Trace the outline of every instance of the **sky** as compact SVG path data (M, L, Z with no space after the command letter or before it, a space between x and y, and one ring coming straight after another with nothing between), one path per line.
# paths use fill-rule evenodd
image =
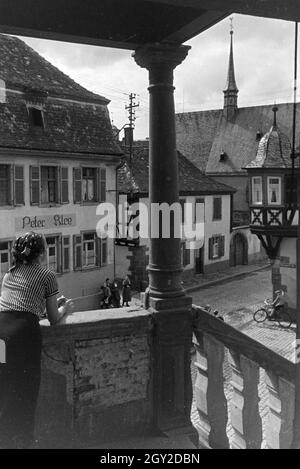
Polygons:
M129 93L137 94L136 101L139 105L136 111L134 139L143 139L148 137L148 78L147 71L137 66L131 55L132 51L22 37L24 41L74 80L86 88L110 99L109 110L112 121L119 129L128 122L128 111L124 109L129 102ZM234 31L234 57L236 81L239 89L238 107L288 102L293 100L294 48L294 23L283 21L240 15L232 15ZM185 61L175 69L174 75L176 112L189 112L210 109L220 109L223 105L223 90L226 84L228 65L230 38L230 20L227 18L186 43L192 47Z

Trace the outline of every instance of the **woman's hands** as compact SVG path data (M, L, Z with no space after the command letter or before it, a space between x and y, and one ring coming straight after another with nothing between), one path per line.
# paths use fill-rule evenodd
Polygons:
M61 302L61 307L60 305L58 309L60 313L61 315L62 313L62 317L66 315L66 314L70 314L73 310L74 306L72 299L67 299L63 297L64 299L65 300Z
M72 312L74 305L72 299L68 299L68 300L64 297L56 298L54 295L46 299L46 305L47 315L51 325L55 325L59 323L64 316Z

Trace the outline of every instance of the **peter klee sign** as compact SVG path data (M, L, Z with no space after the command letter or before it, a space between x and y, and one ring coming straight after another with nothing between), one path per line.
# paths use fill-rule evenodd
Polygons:
M53 214L55 215L41 216L29 216L19 217L15 219L15 229L18 233L18 231L31 231L39 230L55 228L66 228L76 226L76 214Z

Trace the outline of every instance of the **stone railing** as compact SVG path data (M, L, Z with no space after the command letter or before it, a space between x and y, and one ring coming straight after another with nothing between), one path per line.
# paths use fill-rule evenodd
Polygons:
M193 365L194 369L194 405L197 410L196 426L199 436L200 444L210 448L289 448L292 442L293 434L295 379L295 364L281 356L198 307L193 307L193 318L194 343L196 350L196 354Z
M42 321L43 346L42 359L42 377L36 419L36 436L39 446L54 448L91 446L103 441L132 434L141 434L152 426L153 410L151 357L152 351L152 325L151 314L139 307L76 312L66 318L63 324L49 327L48 321Z

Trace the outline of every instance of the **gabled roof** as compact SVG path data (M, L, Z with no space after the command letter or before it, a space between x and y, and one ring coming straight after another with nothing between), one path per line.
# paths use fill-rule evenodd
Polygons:
M258 131L262 136L269 131L273 121L272 105L264 105L260 106L238 108L233 119L227 120L223 114L223 109L215 110L176 114L177 148L182 152L199 168L213 174L245 172L244 168L254 159L257 153L259 141L256 137ZM291 141L292 135L293 103L278 104L277 124L282 133L286 134ZM298 130L300 123L300 109L298 105L296 122ZM220 160L221 152L226 154L225 159Z
M85 89L41 56L23 41L16 37L0 34L0 78L4 80L6 84L6 88L18 89L23 91L32 90L44 91L53 96L58 96L61 98L71 98L91 102L96 102L104 104L108 104L109 100Z
M148 194L149 162L149 143L145 141L145 145L133 146L132 164L130 169L128 152L126 154L123 165L118 171L118 189L120 192L127 193L131 192L139 194ZM179 189L181 194L193 193L201 195L218 194L229 194L235 192L234 188L218 182L207 176L190 162L182 153L178 152Z
M107 107L109 101L104 98L86 90L53 66L18 38L0 35L0 79L5 80L6 98L0 102L0 147L18 149L75 153L80 153L88 158L90 154L102 155L120 155L122 152L114 137ZM35 126L30 122L28 108L32 104L38 104L43 111L44 121L44 127Z

